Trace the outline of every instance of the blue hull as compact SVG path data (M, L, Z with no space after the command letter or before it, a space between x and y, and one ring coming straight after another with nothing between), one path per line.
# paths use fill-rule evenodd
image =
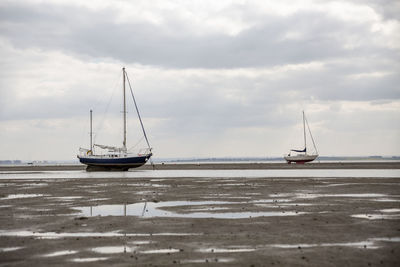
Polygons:
M80 162L88 166L87 170L121 170L126 171L130 168L135 168L139 167L143 165L148 161L152 154L144 156L127 157L115 158L104 158L82 157L78 157Z

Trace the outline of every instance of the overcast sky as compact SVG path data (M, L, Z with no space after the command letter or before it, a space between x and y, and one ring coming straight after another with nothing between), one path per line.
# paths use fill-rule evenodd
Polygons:
M305 110L320 155L337 156L399 155L400 145L400 1L380 0L233 1L197 0L155 1L117 0L113 1L49 0L1 0L0 5L0 159L45 160L70 160L75 158L79 147L87 147L89 142L89 110L94 109L95 143L122 145L121 68L125 66L131 81L147 133L156 157L272 157L284 155L289 149L302 147L302 110ZM129 98L128 131L128 147L144 145L132 104Z

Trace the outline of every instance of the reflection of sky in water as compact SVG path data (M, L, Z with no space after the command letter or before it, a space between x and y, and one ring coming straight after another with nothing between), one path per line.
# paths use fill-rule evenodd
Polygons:
M77 258L70 260L73 262L90 262L101 261L109 259L106 257L93 257L91 258Z
M77 251L69 250L64 250L62 251L58 251L51 253L43 255L41 256L46 257L55 257L60 256L69 255L77 253Z
M380 247L377 243L382 242L400 242L400 237L386 237L382 238L370 238L364 241L356 242L350 242L330 243L326 243L292 244L272 244L268 246L279 248L298 249L299 247L302 248L325 247L352 247L357 248L376 249Z
M77 207L73 208L80 211L83 216L130 216L153 217L168 217L191 218L207 218L230 219L235 219L266 216L293 216L303 214L303 212L286 211L282 212L269 211L267 212L252 212L248 211L242 212L218 212L219 208L220 207L207 207L210 212L197 212L196 208L193 210L190 208L183 211L186 213L179 213L163 210L162 207L185 206L213 205L228 204L237 204L233 202L217 201L170 201L168 202L161 202L157 203L151 202L146 202L124 205L105 205L82 207ZM216 212L211 212L215 210Z
M373 220L394 219L400 219L400 214L356 214L350 216L354 218L359 218Z
M147 254L155 254L172 253L176 253L180 251L179 249L169 248L171 249L161 249L147 250L141 251L138 253Z
M279 193L277 194L271 194L268 196L277 198L282 197L289 197L305 199L310 199L328 197L334 197L343 198L341 197L348 198L370 198L387 197L387 195L385 194L369 193L349 194L324 194L304 193Z
M373 241L363 241L361 242L356 242L336 243L325 243L305 244L278 244L270 245L271 247L280 248L287 248L289 249L294 248L298 249L299 247L302 248L324 247L348 247L361 248L376 249L380 247L378 245L377 247Z
M92 248L91 251L102 254L111 254L118 253L133 252L134 250L134 249L128 246L103 246L105 247L100 247Z
M0 198L0 200L15 199L26 198L30 198L39 197L46 196L42 194L11 194L6 197Z
M317 178L332 177L379 177L377 178L391 177L400 178L400 169L359 169L355 170L349 169L314 169L272 170L133 170L126 172L97 172L75 171L53 171L31 172L15 171L17 172L0 172L0 179L35 179L58 178L117 178L182 178L186 177L201 178L254 178L265 177L269 178L280 177L313 177Z
M24 248L22 247L6 247L4 248L0 248L0 252L9 252L18 250Z
M33 237L41 239L54 239L65 238L88 237L122 237L126 236L131 237L139 237L162 236L183 236L202 235L198 233L168 233L164 232L158 233L124 233L119 231L105 232L77 232L67 233L45 232L38 232L22 230L18 231L10 230L12 231L6 230L0 230L0 236L6 236L29 237Z
M196 250L197 252L206 253L234 253L247 252L251 252L257 250L254 248L252 248L244 246L238 246L236 247L218 248L214 247L208 248L201 248Z
M214 262L223 263L229 263L234 261L236 259L232 258L207 258L205 259L185 259L180 261L180 263L184 264L197 263L210 263Z

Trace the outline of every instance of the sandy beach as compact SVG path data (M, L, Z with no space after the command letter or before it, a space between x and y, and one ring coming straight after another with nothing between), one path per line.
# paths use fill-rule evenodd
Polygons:
M345 177L318 178L314 177L227 177L213 178L179 177L121 178L122 173L110 173L110 178L96 178L96 174L88 178L77 179L65 178L51 178L51 171L41 179L6 179L4 173L0 182L0 266L55 266L81 265L108 266L114 264L120 266L198 266L202 264L219 266L400 266L400 177ZM211 165L203 164L168 165L164 164L155 167L168 169L179 168L229 168L234 172L232 165L226 164ZM268 164L253 164L251 168L316 168L316 164L298 165ZM399 169L399 163L379 163L382 168ZM332 165L319 164L319 169L332 169ZM350 168L350 164L336 164L337 168ZM248 164L238 164L237 168L246 168ZM141 172L150 172L148 165ZM2 167L1 172L11 171ZM367 164L362 164L363 168L368 169Z

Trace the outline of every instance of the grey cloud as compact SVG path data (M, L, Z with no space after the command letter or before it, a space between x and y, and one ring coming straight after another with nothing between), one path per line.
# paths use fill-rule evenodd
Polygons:
M262 24L244 31L235 36L230 36L218 34L199 35L184 27L171 14L164 25L157 26L143 23L115 23L116 11L110 10L93 11L69 6L44 5L32 7L26 4L24 6L18 5L4 6L0 11L2 35L8 38L16 45L22 47L34 46L39 48L59 50L79 55L88 55L92 57L107 57L129 62L166 67L181 68L225 68L270 66L283 64L308 62L315 60L321 60L358 54L362 55L371 50L368 37L370 35L368 25L350 25L336 19L328 17L321 13L301 12L287 18L268 16L264 17ZM354 36L368 36L362 43L362 47L355 50L343 49L345 37ZM286 40L282 39L287 31L298 31L305 36L298 39ZM388 53L385 49L373 47L377 53Z

